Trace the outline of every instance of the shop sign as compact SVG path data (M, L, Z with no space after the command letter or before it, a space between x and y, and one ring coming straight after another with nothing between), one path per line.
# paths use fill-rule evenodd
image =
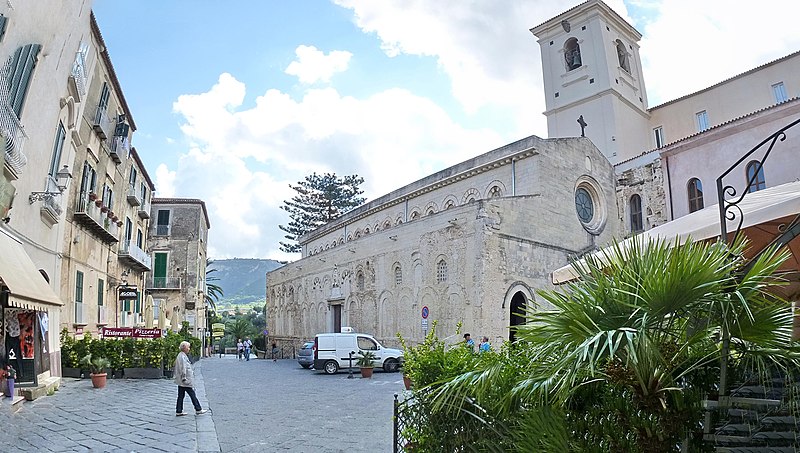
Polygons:
M102 331L102 336L105 338L160 338L162 335L162 331L157 328L148 329L146 328L132 328L110 327L105 327Z
M138 288L134 286L123 286L118 289L118 300L138 300Z
M213 323L211 326L213 331L224 331L225 329L225 324L223 323Z

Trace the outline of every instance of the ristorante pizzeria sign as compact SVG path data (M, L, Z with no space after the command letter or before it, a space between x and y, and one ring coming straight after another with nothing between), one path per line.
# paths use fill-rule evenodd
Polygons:
M105 327L102 331L102 336L105 338L128 338L126 337L135 338L160 338L162 334L161 330L157 328L150 329L142 328Z

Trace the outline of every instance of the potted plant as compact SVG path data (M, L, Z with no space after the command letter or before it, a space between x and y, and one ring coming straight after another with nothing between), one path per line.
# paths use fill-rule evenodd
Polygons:
M92 358L91 352L82 358L81 363L83 364L89 369L93 387L96 388L102 388L106 386L107 376L106 369L110 367L110 361L104 357L98 357Z
M104 206L101 207L101 212L103 213L107 213L108 211L108 207Z
M15 369L9 364L6 368L5 373L6 371L6 378L8 390L8 396L13 398L14 392L15 380L17 375Z
M122 227L123 223L121 220L119 221L117 221L117 225L118 227Z
M90 192L88 196L90 201L95 201L97 198L97 194L93 192Z
M377 360L377 356L371 351L359 351L359 356L356 364L360 369L362 378L371 378L373 373L374 361Z

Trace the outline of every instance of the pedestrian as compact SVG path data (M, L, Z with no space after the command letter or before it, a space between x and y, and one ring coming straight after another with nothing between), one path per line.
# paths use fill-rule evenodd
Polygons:
M252 346L252 341L247 337L245 337L245 341L243 342L244 352L244 354L247 362L250 360L250 354Z
M491 350L491 346L489 342L489 338L487 336L483 336L481 342L479 346L479 353L489 352Z
M273 362L276 362L277 360L278 351L279 351L276 343L274 341L271 346L271 350Z
M470 351L474 352L475 348L475 344L474 340L472 340L470 335L469 333L465 333L463 337L464 337L464 342L466 347L467 346L470 350Z
M197 398L194 388L194 374L192 365L187 354L190 349L190 342L184 341L180 343L180 351L177 356L174 365L174 370L173 375L174 381L178 386L178 395L176 405L176 416L184 416L189 414L183 411L183 405L186 393L189 395L197 415L205 414L207 410L202 408Z
M238 360L242 361L244 351L244 347L241 338L237 339L237 352Z

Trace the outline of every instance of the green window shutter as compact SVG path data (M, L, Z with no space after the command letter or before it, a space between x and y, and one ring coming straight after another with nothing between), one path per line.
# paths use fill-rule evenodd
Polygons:
M6 17L0 14L0 41L1 41L4 35L7 21Z
M104 280L100 279L98 279L98 306L103 306L104 304Z
M59 122L59 124L54 145L50 167L49 175L55 178L59 170L59 166L64 143L66 135L65 129L63 123Z
M169 225L170 211L168 210L158 210L157 221L157 225L163 225L165 226Z
M135 313L141 313L141 292L138 292L137 290L137 297L135 301L135 305L134 310Z
M154 258L155 263L153 272L154 278L162 279L166 278L167 270L167 260L168 254L164 253L156 252Z
M8 77L8 83L10 88L9 99L9 103L19 119L21 115L24 102L36 62L36 58L41 48L40 44L30 44L17 49L11 59L10 71Z
M82 303L83 301L83 279L84 275L82 271L77 271L76 274L75 300L75 302Z

